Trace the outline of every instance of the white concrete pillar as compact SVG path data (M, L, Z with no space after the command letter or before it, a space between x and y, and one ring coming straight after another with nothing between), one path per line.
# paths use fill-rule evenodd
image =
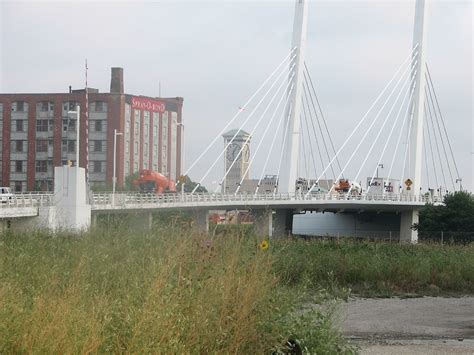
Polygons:
M419 222L419 210L414 210L412 211L405 211L401 213L400 234L400 241L405 243L409 243L416 244L418 241L418 232L412 229L412 225Z
M260 237L273 237L273 211L266 209L260 209L252 211L254 218L254 232Z
M193 215L194 221L194 225L199 231L207 233L209 232L209 210L203 209L198 209L194 211Z
M55 167L54 174L54 207L49 209L54 209L54 211L49 211L48 214L49 227L54 231L59 230L65 230L75 232L84 231L89 229L91 221L91 205L86 203L86 191L85 169L78 167L61 166L63 167Z
M287 237L292 234L293 218L293 211L285 209L276 209L273 215L273 238L282 238Z

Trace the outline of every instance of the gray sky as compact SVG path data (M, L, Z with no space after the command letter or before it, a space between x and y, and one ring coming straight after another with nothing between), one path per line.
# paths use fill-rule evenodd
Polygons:
M288 52L291 41L294 1L120 1L0 1L0 92L65 92L70 84L76 88L84 86L84 59L89 58L89 85L105 92L109 90L110 66L123 66L125 71L125 89L127 93L158 96L158 81L162 86L162 97L184 96L184 112L187 166L193 161ZM342 144L396 70L409 53L412 41L414 1L310 1L307 61L336 146ZM472 85L473 11L471 1L433 1L429 11L427 57L464 185L473 190L472 168L473 134ZM219 145L189 175L197 181L217 155L216 151L224 144L219 139ZM222 165L218 164L205 183L209 185L222 174ZM348 167L348 176L355 175L357 164ZM363 180L372 173L373 166L363 171ZM251 170L252 177L260 176L260 170L256 167ZM265 156L256 158L256 166L262 166ZM351 153L350 149L341 156L342 163ZM270 166L269 173L275 173L276 163ZM259 139L256 131L253 148Z

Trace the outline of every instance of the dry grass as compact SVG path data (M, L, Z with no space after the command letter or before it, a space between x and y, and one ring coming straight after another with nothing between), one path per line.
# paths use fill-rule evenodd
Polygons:
M121 229L100 229L79 238L44 235L0 235L0 353L264 353L279 349L288 336L299 337L302 344L313 350L310 339L304 340L304 333L313 320L303 321L293 311L300 301L298 292L290 292L282 288L273 268L276 256L271 250L263 251L258 248L258 238L244 238L237 233L212 238L171 225L147 234L125 232ZM329 339L339 347L340 339L325 322L323 326L312 324L311 338Z

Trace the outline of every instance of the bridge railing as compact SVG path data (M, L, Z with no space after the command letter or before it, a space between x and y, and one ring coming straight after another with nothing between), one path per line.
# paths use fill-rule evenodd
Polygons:
M20 194L14 194L9 196L5 195L0 197L0 208L18 208L27 207L48 206L52 205L54 200L52 194L39 193L31 194L22 193Z
M442 202L442 198L437 196L401 194L356 194L352 195L340 194L317 193L306 196L302 193L282 193L256 194L231 194L211 193L161 194L163 195L136 193L118 193L114 194L107 192L103 193L94 193L93 196L92 204L96 206L107 205L122 206L133 205L156 204L192 203L221 202L236 202L277 201L341 201L345 200L352 201L370 201L379 202L383 201L392 202L403 202L436 203Z

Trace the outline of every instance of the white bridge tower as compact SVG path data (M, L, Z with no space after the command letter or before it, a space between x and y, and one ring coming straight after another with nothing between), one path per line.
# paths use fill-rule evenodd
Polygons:
M425 80L426 66L425 62L426 46L426 40L425 35L427 22L425 0L416 0L415 16L414 20L413 49L417 47L413 54L416 58L413 62L415 79L412 84L415 85L412 110L413 114L413 119L410 131L409 143L410 155L408 175L413 182L411 194L420 195L422 160L423 137L424 102L425 100Z
M303 89L303 72L305 59L308 10L308 0L296 0L294 20L292 46L295 57L293 62L295 65L290 74L290 77L294 70L294 75L292 80L293 86L285 118L285 127L288 123L288 128L286 132L283 159L283 164L279 181L279 191L284 192L295 192L295 183L297 178L297 174L300 140L300 119Z

